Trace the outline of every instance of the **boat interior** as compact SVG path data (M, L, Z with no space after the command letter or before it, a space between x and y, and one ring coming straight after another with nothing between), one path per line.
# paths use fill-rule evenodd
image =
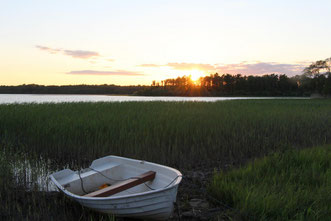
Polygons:
M175 180L179 176L176 172L160 165L142 161L134 160L129 160L125 158L121 158L110 156L93 161L89 168L87 168L81 171L73 171L69 169L65 169L52 175L57 182L68 191L78 196L95 197L106 197L110 196L114 197L140 193L163 188L173 185Z

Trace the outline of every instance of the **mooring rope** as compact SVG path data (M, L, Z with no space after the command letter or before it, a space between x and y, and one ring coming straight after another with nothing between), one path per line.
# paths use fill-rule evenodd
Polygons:
M88 194L87 190L86 192L83 185L83 181L81 177L81 171L78 171L79 179L80 177L82 191L86 194Z

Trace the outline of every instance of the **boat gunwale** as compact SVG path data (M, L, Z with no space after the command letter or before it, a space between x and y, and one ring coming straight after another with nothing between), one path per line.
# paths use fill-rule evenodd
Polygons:
M160 188L153 190L149 190L149 191L131 194L120 196L99 197L87 197L78 195L71 192L67 190L57 181L53 175L54 173L49 176L49 177L54 184L63 192L67 195L71 197L76 199L89 200L91 201L96 200L100 201L109 200L115 200L119 199L132 198L141 196L150 195L155 193L162 192L172 189L178 186L182 180L182 173L176 169L163 165L147 161L128 158L112 155L104 156L106 157L115 157L113 158L128 160L132 161L143 162L152 165L165 168L171 170L177 174L177 177L173 178L177 180L175 181L170 181L174 183L173 184L169 186L164 188ZM92 161L91 166L93 162L94 161Z

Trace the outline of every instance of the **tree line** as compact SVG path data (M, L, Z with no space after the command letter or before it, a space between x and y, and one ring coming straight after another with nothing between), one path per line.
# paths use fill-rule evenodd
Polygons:
M13 86L0 86L0 94L103 94L126 95L132 95L138 91L143 90L149 86L129 86L107 85L108 84L100 85L78 85L48 86L32 84L23 84L25 85Z
M324 96L331 96L331 58L328 59L316 61L303 70L303 74L290 77L284 74L268 74L260 76L249 75L249 76L239 74L235 75L225 74L221 75L217 73L202 77L194 83L189 76L178 77L173 79L167 79L160 82L153 81L151 87L146 89L139 94L144 95L160 95L164 96L168 95L179 96L309 96L313 94L318 94Z

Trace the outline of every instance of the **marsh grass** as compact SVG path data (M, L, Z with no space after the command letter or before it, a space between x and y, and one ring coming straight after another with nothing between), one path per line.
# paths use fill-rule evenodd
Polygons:
M331 100L242 100L210 103L186 102L135 102L113 103L75 103L53 104L22 104L0 105L0 141L6 145L10 144L14 152L19 151L41 155L52 160L57 164L66 164L85 165L95 158L110 154L143 159L184 169L190 169L205 166L217 167L227 161L240 161L292 146L301 147L330 143L331 135Z
M64 168L78 169L89 165L92 160L109 154L146 160L178 168L182 171L219 168L224 168L228 165L240 166L249 160L267 155L274 152L284 151L293 148L299 148L331 143L331 100L239 100L210 103L188 102L134 102L112 103L72 103L50 104L20 104L0 105L0 176L0 200L4 206L0 210L0 217L5 219L56 220L75 219L84 213L82 220L108 220L114 218L94 213L81 207L77 204L57 195L53 196L40 191L40 176L31 174L31 170L46 174Z
M0 220L106 220L111 221L116 219L111 215L97 213L83 207L62 195L58 194L58 192L49 192L44 189L48 185L42 182L47 182L47 175L44 174L48 167L43 162L40 166L40 159L31 159L27 161L26 157L20 153L5 152L4 149L0 149ZM37 164L30 164L34 161Z
M241 219L250 220L328 220L331 216L331 145L301 150L289 150L282 153L278 153L256 160L244 167L227 172L216 172L209 188L210 193L219 200L225 204L235 208L239 212Z

